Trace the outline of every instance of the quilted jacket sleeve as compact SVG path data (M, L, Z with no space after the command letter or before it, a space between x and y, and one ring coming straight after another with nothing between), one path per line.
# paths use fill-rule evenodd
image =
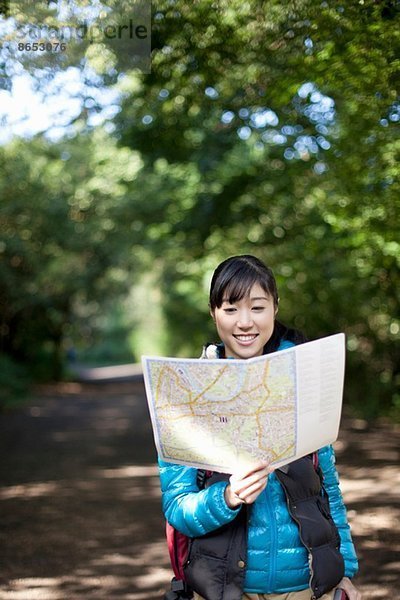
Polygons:
M332 517L338 529L341 540L341 546L340 550L345 562L345 575L350 578L354 576L358 569L358 563L348 521L345 507L339 485L339 479L335 464L335 454L332 446L327 446L319 450L319 461L324 477L324 486L328 494Z
M241 508L233 510L228 507L224 498L224 491L227 483L222 481L215 483L206 489L200 490L196 483L197 469L169 463L159 460L163 512L168 522L180 532L190 537L197 537L212 531L233 520Z

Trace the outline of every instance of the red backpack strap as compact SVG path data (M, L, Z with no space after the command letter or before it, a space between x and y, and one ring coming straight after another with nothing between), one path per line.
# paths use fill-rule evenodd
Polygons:
M176 579L180 580L184 580L183 566L186 562L188 553L189 540L187 536L179 532L170 524L166 520L166 536L167 542L171 565ZM207 478L208 479L212 476L213 472L199 469L197 473L196 483L200 489L204 489Z
M319 457L318 452L313 452L312 455L313 465L315 470L317 471L319 467Z
M166 535L168 548L172 569L176 578L179 579L184 579L183 566L186 562L188 549L188 537L178 531L166 521Z

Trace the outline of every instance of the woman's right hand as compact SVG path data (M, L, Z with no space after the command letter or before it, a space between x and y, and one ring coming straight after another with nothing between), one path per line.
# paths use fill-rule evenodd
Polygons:
M229 483L225 489L225 499L228 506L233 510L244 503L249 504L253 503L259 495L265 489L268 480L268 476L274 469L270 467L267 463L259 462L253 465L249 468L240 472L230 475Z

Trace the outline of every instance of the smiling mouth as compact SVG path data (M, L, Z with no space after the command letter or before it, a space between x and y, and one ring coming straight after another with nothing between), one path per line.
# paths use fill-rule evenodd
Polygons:
M248 335L240 334L233 334L233 336L236 340L240 342L247 343L254 341L258 336L258 334L246 334Z

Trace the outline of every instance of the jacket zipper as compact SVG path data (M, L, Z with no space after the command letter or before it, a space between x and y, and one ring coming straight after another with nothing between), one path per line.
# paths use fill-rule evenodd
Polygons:
M312 593L311 600L316 600L316 597L313 592L312 586L312 582L314 574L312 563L312 559L311 548L304 541L302 536L301 525L300 521L295 517L291 509L290 503L288 498L286 495L286 501L289 513L293 520L297 523L298 527L299 535L301 541L303 545L307 550L308 554L308 560L310 572L309 587ZM293 507L296 508L296 506Z
M271 525L271 535L270 542L271 540L270 557L270 568L268 586L268 590L273 590L275 582L274 580L276 569L276 557L277 541L276 524L275 515L274 511L272 507L272 500L270 495L267 489L266 494L266 503L269 515L269 521Z

